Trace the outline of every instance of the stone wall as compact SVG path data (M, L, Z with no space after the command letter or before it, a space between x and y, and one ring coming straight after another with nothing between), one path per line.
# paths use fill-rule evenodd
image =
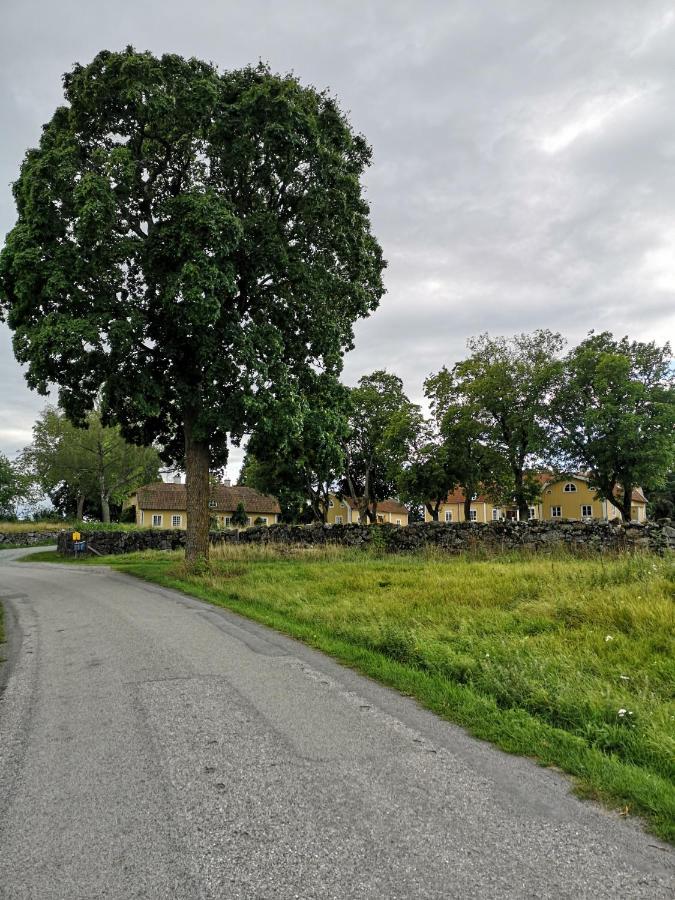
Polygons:
M434 547L451 552L478 551L501 552L518 549L540 552L563 548L582 553L610 551L675 549L675 527L668 519L646 524L590 523L572 521L550 522L523 522L503 521L491 523L420 523L400 528L396 526L328 525L290 526L284 524L210 533L211 543L280 544L307 547L329 544L358 547L374 544L389 552L414 551ZM185 546L185 530L168 530L150 529L124 532L98 531L82 532L82 537L92 549L102 554L118 554L150 549L161 550L174 550ZM58 549L61 554L73 553L70 531L59 534Z
M27 532L0 532L0 549L8 549L17 546L28 546L52 544L56 544L61 533L60 531L31 531Z

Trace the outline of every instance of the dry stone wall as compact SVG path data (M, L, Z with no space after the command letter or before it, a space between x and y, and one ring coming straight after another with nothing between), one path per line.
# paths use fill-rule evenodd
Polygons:
M537 552L565 549L581 553L632 550L650 550L658 552L675 548L675 526L669 519L647 524L627 523L544 522L446 523L420 523L402 527L390 525L367 526L357 525L322 525L294 526L281 524L210 533L211 543L274 544L307 547L335 544L350 547L376 546L388 552L412 552L428 548L437 548L453 553L472 551L504 552L521 549ZM82 537L94 551L103 554L116 554L147 550L174 550L185 546L185 530L148 530L122 532L96 531L82 532ZM58 551L63 554L73 553L71 534L64 531L58 535Z
M52 544L56 544L61 533L60 531L36 531L34 532L0 532L0 549L8 549L19 546L21 547L28 546Z

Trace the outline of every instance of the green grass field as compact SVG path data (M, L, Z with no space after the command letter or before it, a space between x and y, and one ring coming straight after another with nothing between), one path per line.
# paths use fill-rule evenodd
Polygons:
M488 559L434 555L388 556L339 549L283 552L258 548L225 546L214 551L210 566L199 573L188 571L178 554L150 553L104 559L120 570L187 592L289 633L375 678L413 696L430 709L508 751L529 756L574 775L579 792L627 813L640 814L656 834L675 842L675 614L672 558L644 555L585 558L504 556Z

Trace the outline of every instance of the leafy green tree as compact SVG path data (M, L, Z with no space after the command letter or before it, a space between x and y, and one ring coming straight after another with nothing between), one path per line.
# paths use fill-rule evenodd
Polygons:
M675 451L675 389L670 346L631 341L626 337L617 340L608 331L596 334L592 333L568 354L565 360L564 376L551 407L557 425L556 446L566 467L586 470L600 498L617 502L623 521L630 521L632 492L635 487L644 483L654 486L664 485L668 473L673 467Z
M655 487L648 483L643 483L643 488L646 487L648 491L648 511L649 517L654 519L663 518L673 518L675 515L675 471L670 471L667 475L664 482Z
M469 522L472 499L478 494L486 493L498 501L513 502L513 479L503 456L490 441L490 433L483 420L463 394L463 383L457 380L454 372L444 367L437 374L427 378L424 384L424 392L438 431L446 466L448 490L458 485L462 486L464 501L464 518Z
M343 351L352 347L354 321L375 309L383 292L381 250L370 231L368 206L362 195L360 179L370 160L370 149L327 93L304 87L293 76L275 76L264 66L221 73L207 63L170 54L159 58L127 48L123 53L100 52L88 66L77 65L64 77L65 101L44 129L39 147L28 152L14 190L19 216L0 258L0 302L14 331L15 356L27 366L28 385L44 393L50 381L59 385L60 406L79 425L99 399L105 424L119 422L127 440L162 446L164 459L187 471L187 558L192 561L208 555L209 469L226 463L228 435L236 443L266 416L273 416L279 434L294 430L303 413L302 382L307 371L340 372Z
M239 502L231 517L231 524L236 526L243 527L247 525L248 519L243 502Z
M282 434L277 431L273 415L264 419L251 437L248 447L250 459L244 474L248 484L260 491L277 496L287 521L301 517L308 502L314 521L325 522L329 503L329 496L344 469L344 442L348 434L348 390L330 375L312 373L303 386L304 411L295 428Z
M434 431L430 422L423 422L411 449L409 461L404 463L398 482L399 493L404 502L413 506L422 506L426 508L433 521L438 521L440 505L446 500L448 494L456 485L456 478L446 446Z
M512 480L512 496L522 519L528 519L528 509L536 494L536 481L528 477L528 471L540 463L549 452L551 435L549 402L560 377L561 367L559 355L564 343L560 335L547 330L538 330L530 334L519 334L509 339L502 337L491 338L487 333L468 341L471 356L455 366L453 371L457 404L461 409L461 419L464 427L474 420L480 435L480 443L503 460Z
M360 379L357 387L352 389L350 397L349 436L345 445L345 475L343 481L343 492L349 496L359 512L361 521L377 522L377 502L394 494L400 481L402 471L420 427L422 416L418 406L410 402L404 392L402 380L393 374L380 370Z
M276 497L281 509L281 517L284 522L296 523L301 517L305 500L303 489L302 473L292 460L280 457L265 448L263 460L253 454L249 444L244 460L238 484L248 486L264 494Z
M54 499L61 492L77 498L77 519L82 519L86 499L95 498L100 505L102 521L110 522L110 503L121 504L131 491L141 484L159 479L160 457L155 449L133 445L124 440L118 427L104 427L96 410L88 414L85 428L75 427L63 413L52 407L46 407L33 428L33 443L23 451L24 465L44 492Z
M16 518L18 504L31 498L30 483L20 465L12 461L0 452L0 519L11 520Z

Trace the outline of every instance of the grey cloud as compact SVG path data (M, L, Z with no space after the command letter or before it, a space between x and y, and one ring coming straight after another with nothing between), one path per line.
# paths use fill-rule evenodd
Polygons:
M60 75L76 60L85 62L103 47L118 48L128 43L157 52L171 51L208 58L225 68L265 59L278 71L294 70L303 81L332 89L375 150L366 185L375 229L390 264L386 273L387 293L377 313L356 327L356 346L345 362L345 379L353 384L362 373L384 366L402 375L411 396L420 397L422 379L430 372L463 356L467 337L485 330L501 334L548 326L577 341L592 327L662 341L673 333L675 274L675 147L673 46L675 23L671 2L620 0L478 4L470 0L402 2L230 2L195 0L188 8L177 0L108 4L76 1L15 3L5 16L0 59L0 77L8 88L0 99L3 138L0 153L0 231L9 230L15 214L7 184L16 174L22 156L60 100ZM4 340L0 342L0 448L11 449L21 443L13 432L26 428L44 401L28 392Z

